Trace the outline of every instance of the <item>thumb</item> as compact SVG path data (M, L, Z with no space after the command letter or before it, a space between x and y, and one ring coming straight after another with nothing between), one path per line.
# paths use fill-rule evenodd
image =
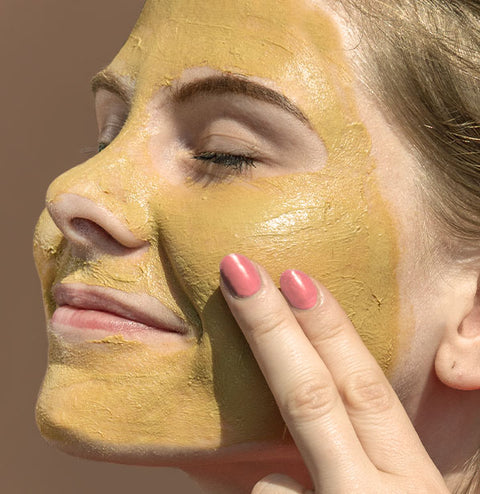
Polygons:
M252 490L251 494L315 494L312 490L307 489L290 477L282 474L278 474L271 474L257 482Z

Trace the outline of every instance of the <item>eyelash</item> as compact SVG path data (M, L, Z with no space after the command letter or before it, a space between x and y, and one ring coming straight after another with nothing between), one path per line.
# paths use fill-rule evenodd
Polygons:
M108 146L108 143L104 142L99 142L101 143L98 143L97 149L97 153L99 153Z
M247 168L252 167L256 167L254 159L245 155L241 155L217 152L203 152L193 156L193 159L207 163L218 164L231 169L237 173L241 173ZM97 149L97 153L99 153L108 146L109 143L104 142L100 142Z
M217 164L232 169L236 172L241 173L245 168L252 167L256 167L255 162L253 158L248 156L217 152L203 152L193 156L193 159L205 162Z

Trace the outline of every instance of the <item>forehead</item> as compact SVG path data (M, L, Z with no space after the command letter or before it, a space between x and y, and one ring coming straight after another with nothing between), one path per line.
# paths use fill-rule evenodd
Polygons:
M210 0L204 3L193 0L148 0L136 25L127 42L109 67L112 72L129 79L136 85L137 103L149 101L159 89L178 80L187 69L205 66L223 72L229 72L261 80L289 98L301 109L324 142L332 158L339 148L345 154L345 136L358 121L355 100L351 86L353 78L343 50L341 38L335 22L331 16L310 1L288 0L266 0L258 1L236 0ZM356 132L358 139L363 132Z
M128 42L120 54L121 61L133 64L128 68L138 71L146 58L159 57L163 69L181 70L185 64L192 66L208 63L212 64L229 65L231 70L247 71L276 65L278 72L296 73L310 69L312 62L320 62L319 55L328 53L337 48L338 44L337 32L331 20L322 10L308 2L296 0L263 0L259 2L240 0L210 0L204 3L193 0L148 0Z

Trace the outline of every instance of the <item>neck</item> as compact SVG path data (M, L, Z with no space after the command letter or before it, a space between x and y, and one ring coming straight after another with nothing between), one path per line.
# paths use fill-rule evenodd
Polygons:
M286 459L277 459L270 461L260 460L253 455L250 460L233 461L217 463L219 462L206 463L188 467L184 469L189 476L196 482L205 494L251 494L253 488L258 481L270 474L275 473L281 473L289 476L306 486L312 487L309 475L307 470L298 454L297 458L293 461L289 454Z
M479 417L480 403L480 391L459 391L446 386L432 373L413 414L410 408L409 414L420 437L427 451L444 478L449 489L460 494L478 492L464 488L472 478L477 478L480 473L479 453L480 449Z
M308 488L312 488L311 482L303 464L296 465L277 463L258 463L254 461L250 463L237 463L205 465L189 469L187 472L205 494L251 494L256 483L261 479L272 473L281 473L290 476ZM458 467L442 473L450 491L459 494L474 494L480 491L480 448L472 457Z
M480 392L455 390L443 385L432 372L418 403L409 403L406 407L416 429L427 451L444 478L449 489L459 494L472 494L479 492L480 480L480 439L479 426ZM292 446L289 450L282 449L266 456L253 451L251 455L243 455L239 458L231 457L226 461L212 460L196 464L184 465L180 467L195 480L206 494L250 494L255 484L261 479L272 473L279 473L290 476L308 488L312 488L310 477L297 450Z

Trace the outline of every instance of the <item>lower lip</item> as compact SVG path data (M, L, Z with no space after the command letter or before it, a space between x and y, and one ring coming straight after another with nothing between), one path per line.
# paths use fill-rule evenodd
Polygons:
M55 332L74 341L96 339L103 338L114 335L121 335L127 340L150 342L155 341L163 341L161 342L183 340L185 337L179 333L162 328L152 327L136 321L130 320L114 314L98 310L82 309L69 306L61 306L56 309L51 319L51 329Z

